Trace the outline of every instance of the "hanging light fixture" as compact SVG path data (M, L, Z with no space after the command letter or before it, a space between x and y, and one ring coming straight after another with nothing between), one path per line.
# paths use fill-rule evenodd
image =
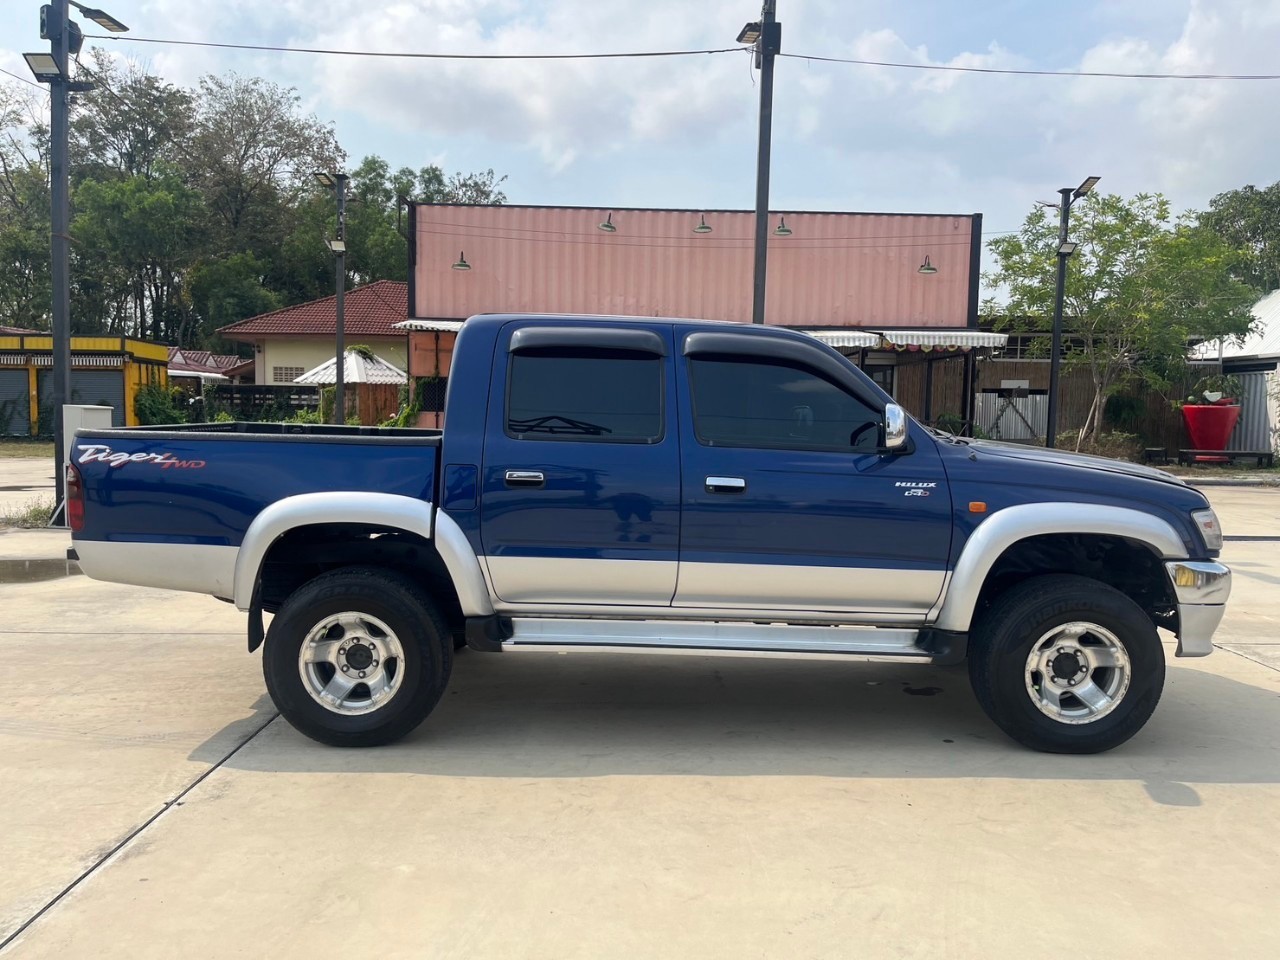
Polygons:
M617 227L612 223L612 214L610 211L605 221L598 224L598 229L605 232L614 233L617 231Z
M779 224L775 230L773 235L782 237L791 236L793 233L792 229L786 226L784 218L780 216L779 220Z
M464 271L468 271L472 269L471 265L466 261L464 252L460 251L459 259L454 263L451 266L453 270Z
M939 270L934 266L931 263L929 255L926 255L922 264L918 269L918 273L926 275L936 274Z
M705 215L700 216L700 223L693 230L694 233L701 234L707 234L712 232L713 228L705 223Z

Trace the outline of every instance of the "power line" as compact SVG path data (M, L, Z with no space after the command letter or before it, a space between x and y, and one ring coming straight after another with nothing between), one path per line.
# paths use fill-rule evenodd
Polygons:
M1267 81L1280 80L1280 74L1198 74L1144 73L999 68L876 61L863 59L829 57L790 53L779 53L780 56L819 62L840 63L901 69L1002 75L1129 79L1174 80L1218 80Z
M46 87L41 84L32 81L6 69L0 68L0 72L30 86L37 88L47 95L49 91Z
M311 48L140 37L115 34L85 34L88 39L271 52L298 53L383 58L489 61L536 60L579 60L698 56L751 51L749 47L737 47L663 51L641 51L604 53L496 54L430 53L391 51L369 51L329 48ZM901 69L999 75L1162 80L1214 80L1269 81L1280 80L1280 74L1148 73L1113 71L1083 71L1003 68L910 63L779 52L779 56L815 62L839 63Z
M85 34L86 39L126 41L130 42L272 52L316 54L384 58L505 61L512 60L573 60L678 57L742 52L750 49L743 47L686 50L597 53L515 54L466 54L387 51L365 51L345 49L289 47L279 46L153 38L110 34L102 35Z

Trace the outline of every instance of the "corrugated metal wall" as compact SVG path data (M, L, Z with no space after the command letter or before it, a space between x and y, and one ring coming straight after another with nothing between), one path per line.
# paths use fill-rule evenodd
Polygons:
M0 435L12 435L25 436L29 435L30 419L30 406L28 394L28 373L26 369L0 369Z
M70 380L70 403L79 404L107 405L112 407L112 426L117 427L126 426L124 372L120 369L72 369ZM51 403L53 385L52 370L42 368L38 373L38 391L40 408L47 408ZM47 434L53 429L51 425L46 428L42 427L41 432Z
M1276 424L1272 421L1268 390L1272 376L1265 372L1236 374L1242 382L1241 415L1228 443L1228 450L1257 451L1272 450L1276 437Z
M1047 395L1038 394L1021 397L1003 397L994 393L978 394L975 410L975 418L984 435L992 439L1011 441L1043 441L1047 427Z
M749 322L752 302L754 213L738 211L696 211L445 205L416 205L415 317L460 319L481 312L560 312L615 315L670 316ZM920 327L964 327L968 321L973 216L789 213L771 214L766 315L767 323L808 326L841 325ZM924 276L917 271L926 255L938 272ZM780 238L773 233L781 216L791 234ZM469 270L450 269L464 251ZM610 216L615 232L603 232L596 226ZM693 233L703 218L712 232Z

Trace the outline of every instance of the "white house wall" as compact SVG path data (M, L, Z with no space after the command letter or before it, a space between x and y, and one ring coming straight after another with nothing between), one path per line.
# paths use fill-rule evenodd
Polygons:
M337 350L334 341L326 339L303 339L271 338L260 341L262 351L256 354L255 383L270 385L276 382L273 377L274 367L301 367L299 373L308 371L334 356ZM400 336L393 339L359 336L347 338L347 346L366 345L373 349L374 353L401 369L408 369L407 337Z

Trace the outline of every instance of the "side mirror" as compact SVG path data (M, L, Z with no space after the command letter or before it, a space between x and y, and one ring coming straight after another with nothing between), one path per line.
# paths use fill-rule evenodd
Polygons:
M895 452L904 448L908 438L907 417L903 408L893 402L885 406L884 417L882 452Z

